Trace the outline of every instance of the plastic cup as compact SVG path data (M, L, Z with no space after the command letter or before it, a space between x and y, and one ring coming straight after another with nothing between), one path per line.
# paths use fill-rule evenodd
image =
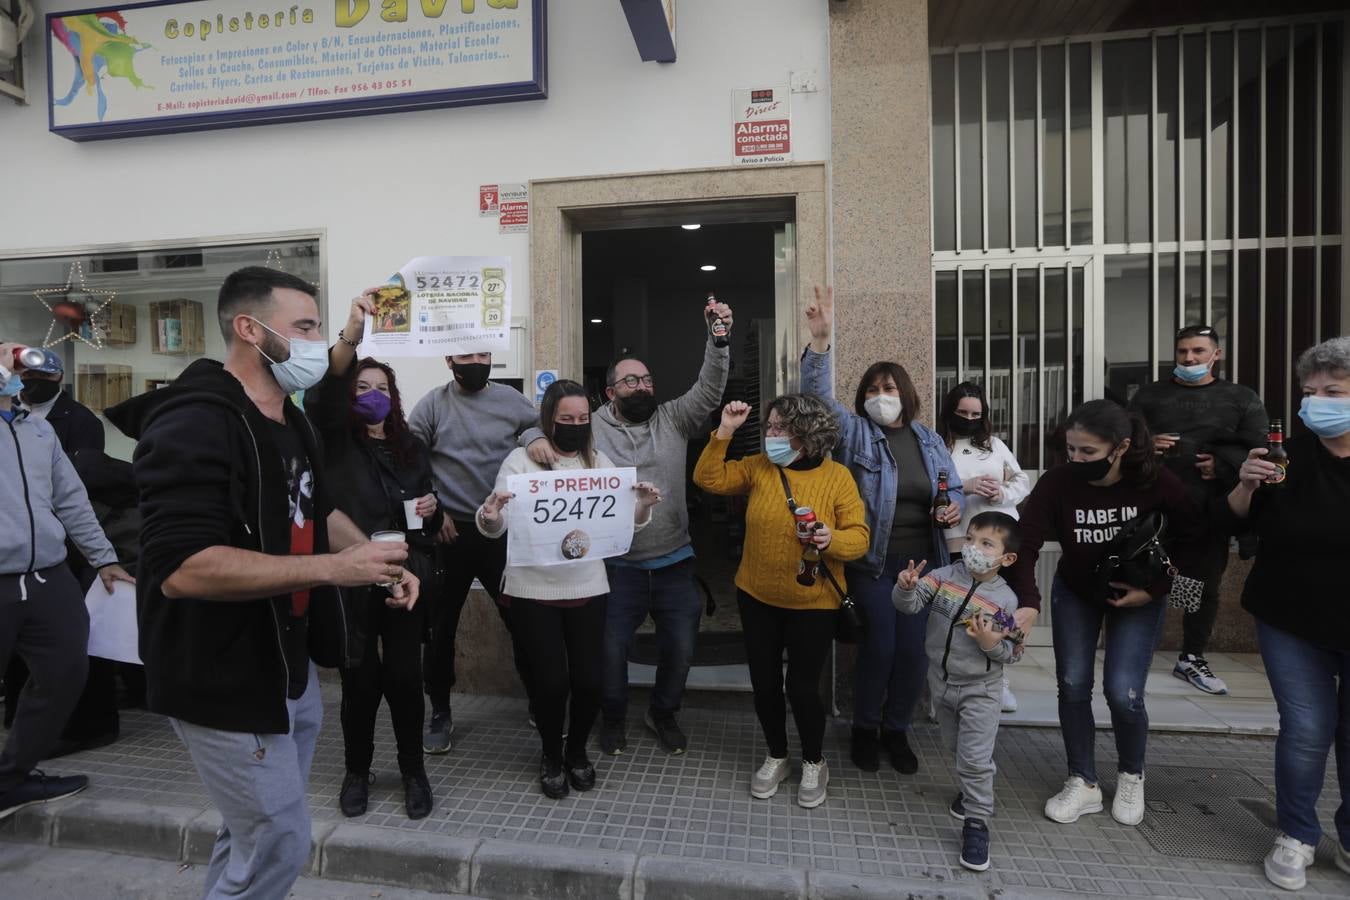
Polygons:
M370 538L372 542L390 542L403 543L406 539L405 533L401 531L386 530L373 533ZM388 582L378 583L377 586L384 587L391 587L397 582L389 580Z
M1169 438L1173 441L1172 445L1164 452L1164 456L1171 458L1176 458L1182 455L1181 441L1182 435L1177 432L1162 432L1161 436Z
M410 530L420 530L423 526L423 518L416 513L417 499L405 500L403 503L403 509L407 527Z

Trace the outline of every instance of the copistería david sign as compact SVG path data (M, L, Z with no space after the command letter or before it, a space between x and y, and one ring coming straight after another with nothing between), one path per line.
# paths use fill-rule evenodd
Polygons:
M188 0L184 2L156 2L47 14L49 125L55 134L84 140L546 97L546 0L313 0L307 3L243 0Z
M508 531L508 566L543 566L562 565L623 555L630 549L634 529L636 468L627 467L525 473L508 476L506 488L515 495L505 508Z

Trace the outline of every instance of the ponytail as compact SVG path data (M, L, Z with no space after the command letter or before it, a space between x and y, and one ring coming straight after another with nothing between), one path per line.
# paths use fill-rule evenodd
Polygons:
M1128 438L1131 444L1121 459L1121 469L1124 477L1142 487L1149 487L1156 478L1160 468L1160 463L1154 451L1152 434L1145 420L1137 411L1127 410L1113 401L1102 399L1084 403L1072 412L1065 424L1065 429L1079 429L1111 444L1113 449Z

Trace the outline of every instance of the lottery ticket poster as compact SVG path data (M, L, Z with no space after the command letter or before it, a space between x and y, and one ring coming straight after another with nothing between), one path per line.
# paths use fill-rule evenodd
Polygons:
M515 495L505 508L507 517L508 566L559 566L623 555L631 546L634 527L636 468L618 468L547 471L508 476L506 488Z
M378 292L375 315L367 316L363 338L366 352L389 357L432 357L481 352L507 352L509 348L512 285L510 257L418 257L405 264Z

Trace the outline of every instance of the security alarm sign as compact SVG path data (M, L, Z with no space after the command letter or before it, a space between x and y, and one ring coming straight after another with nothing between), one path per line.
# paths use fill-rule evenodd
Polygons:
M792 161L790 130L790 92L787 84L765 88L739 89L732 91L733 154L732 163L738 165L773 164Z

